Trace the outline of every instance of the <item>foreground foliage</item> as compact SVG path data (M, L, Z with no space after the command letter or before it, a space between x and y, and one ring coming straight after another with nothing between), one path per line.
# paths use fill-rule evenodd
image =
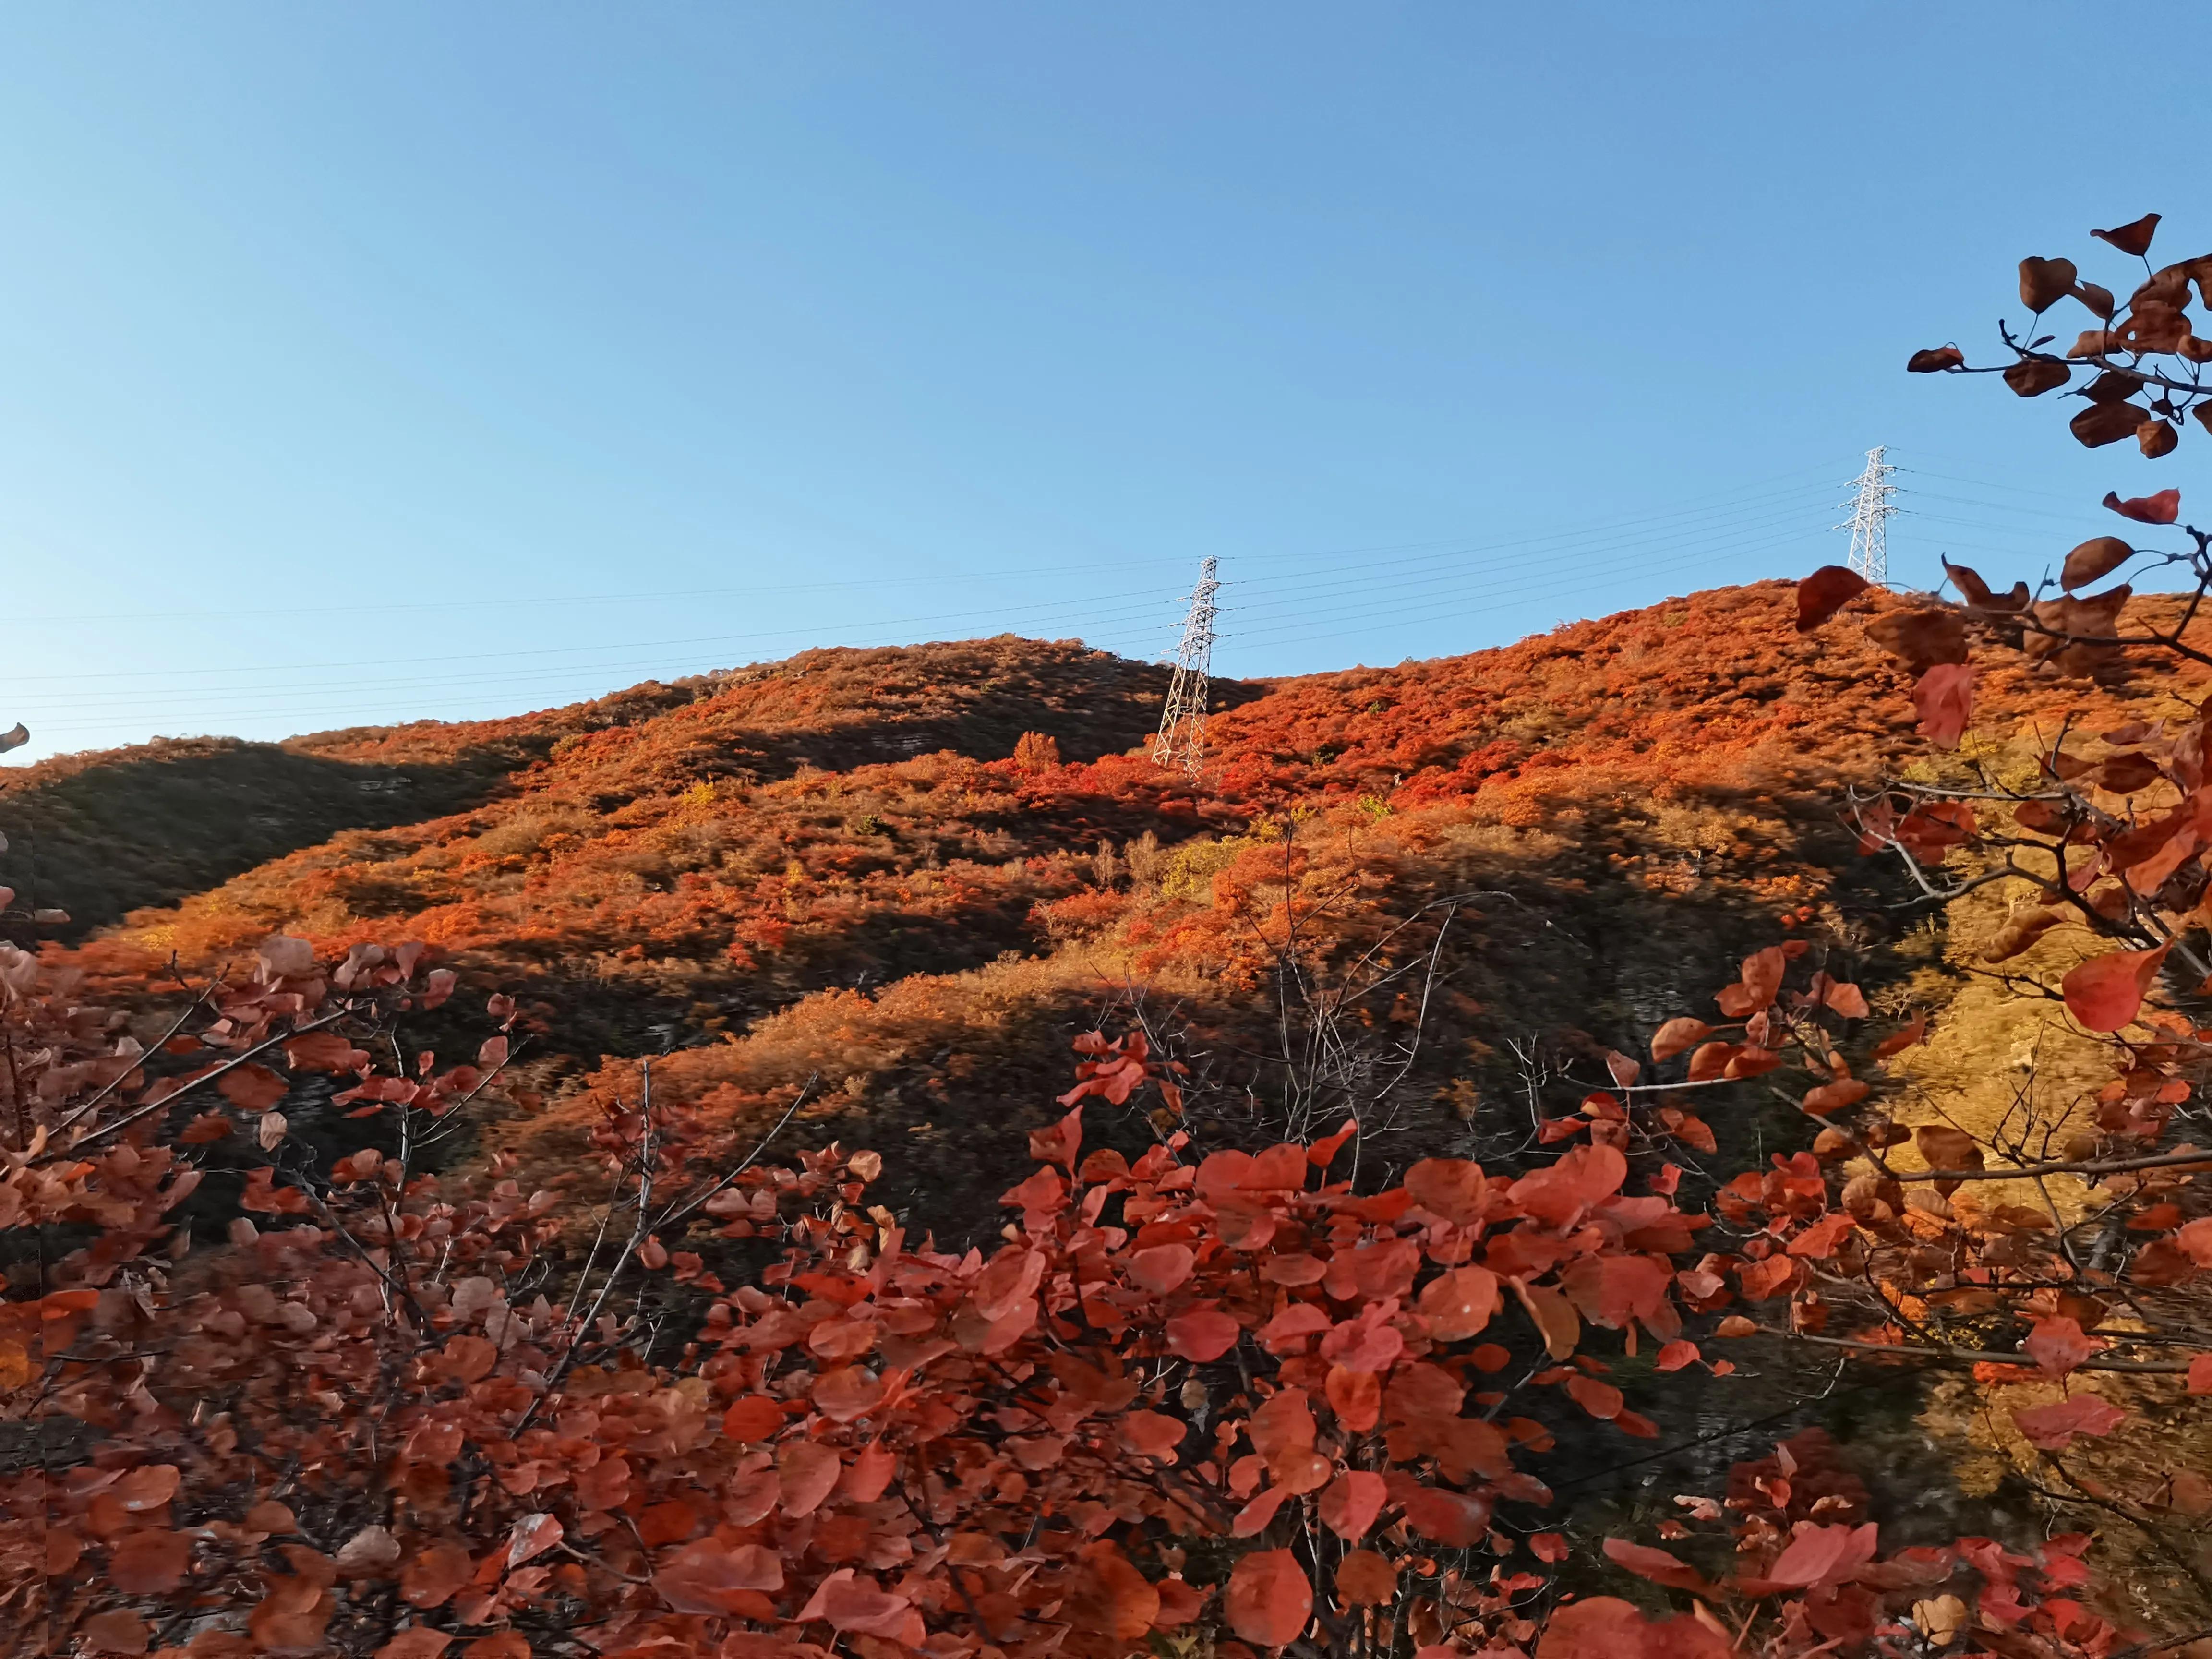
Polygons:
M1832 569L1798 591L1802 653L1847 611L1916 681L1923 731L1956 754L1854 796L1865 849L1900 858L1928 909L2013 884L2022 895L1985 955L2112 1061L2087 1098L2028 1089L1996 1126L1953 1121L1905 1076L1928 1021L1873 1006L1819 928L1758 948L1714 996L1530 1091L1529 1133L1497 1158L1399 1158L1383 1124L1322 1109L1367 1085L1293 1078L1290 1135L1234 1134L1146 1018L1080 1038L1075 1073L989 1248L951 1249L872 1198L884 1157L750 1138L685 1057L604 1070L584 1094L599 1192L527 1190L483 1119L514 1107L529 1012L494 994L477 1021L423 944L377 945L355 911L321 939L262 936L251 966L166 988L108 956L1 951L0 1609L15 1651L526 1659L526 1656L1664 1656L1988 1653L2023 1659L2179 1652L2209 1617L2202 1395L2212 1392L2205 1151L2179 1138L2201 1115L2208 785L2202 711L2039 742L2030 772L1972 739L1984 680L2023 672L2063 711L2106 676L2206 662L2184 613L2125 631L2130 594L2070 598L2136 552L2077 548L2056 599L1952 572L1964 603L1872 596ZM1810 1431L1604 1537L1578 1539L1547 1471L1594 1442L1622 1463L1698 1437L1677 1401L1718 1400L1778 1356L1803 1352L1905 1395L1931 1370L1972 1376L1992 1422L2025 1443L2051 1524L2039 1535L1886 1545L1850 1453ZM1117 937L1281 987L1328 963L1328 917L1440 954L1456 897L1403 904L1339 841L1251 826L1121 890L1113 859L1011 861L998 877L1073 937ZM1044 732L1006 763L896 763L983 813L1092 811L1200 823L1218 806L1133 758L1068 766ZM780 954L822 874L798 856L746 889L742 924L709 880L635 902L727 957ZM2193 355L2172 273L2157 271L2087 356L2185 408L2196 395L2112 353ZM1435 982L1406 976L1418 950L1375 977L1372 1014L1411 1068ZM1722 1107L1779 1090L1805 1133L1747 1168ZM550 817L471 854L483 871L572 834ZM1519 755L1403 757L1480 787ZM654 822L702 832L720 784L701 779ZM1284 787L1278 763L1226 744L1248 800ZM2056 981L2018 964L2045 938L2087 942ZM2022 295L2039 313L2078 279L2032 261ZM803 775L766 790L795 827L823 786ZM2178 492L2111 503L2136 521L2178 523ZM911 874L884 859L876 897L913 904ZM2185 530L2197 592L2212 592L2206 538ZM618 732L599 759L654 772ZM2148 1466L2121 1453L2148 1431L2166 1452ZM1362 783L1383 750L1352 732Z

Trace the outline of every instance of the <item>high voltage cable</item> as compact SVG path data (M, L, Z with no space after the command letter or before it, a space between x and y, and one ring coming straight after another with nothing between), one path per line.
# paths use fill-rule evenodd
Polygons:
M1632 563L1657 571L1703 563L1746 548L1745 537L1767 526L1795 516L1789 508L1769 504L1814 487L1766 490L1764 484L1727 495L1714 511L1686 507L1502 541L1455 541L1398 544L1372 550L1379 553L1421 549L1400 557L1372 561L1356 575L1314 580L1243 584L1262 597L1240 608L1248 617L1274 616L1281 619L1259 629L1237 629L1237 640L1300 633L1304 617L1323 614L1334 619L1363 613L1321 597L1309 601L1290 595L1322 595L1354 586L1364 592L1425 590L1424 603L1452 597L1455 592L1480 582L1484 589L1480 610L1506 601L1533 603L1546 594L1574 591L1591 578ZM856 624L852 631L874 634L910 627L917 623L991 617L1036 617L1081 611L1088 614L1066 618L1085 637L1091 644L1139 637L1157 638L1176 624L1166 618L1132 633L1123 629L1101 635L1094 625L1172 604L1167 598L1093 611L1102 596ZM636 665L669 673L672 665L664 656L639 664L584 661L554 664L506 673L380 679L373 691L398 696L418 689L510 684L519 682L574 684L579 676L603 677ZM177 688L167 693L147 689L35 694L58 702L130 698L141 706L152 699L173 710L168 718L184 718L179 702L198 707L217 700L268 699L290 689L310 692L339 689L319 682L293 688L268 686ZM230 668L124 671L89 674L28 677L47 683L94 679L147 679L228 672L258 673L387 667L414 663L452 662L454 653L410 659L380 658L353 662L234 665ZM665 650L673 646L729 644L745 640L789 638L819 634L806 624L741 634L477 653L481 660L507 660L527 657L580 657L596 651ZM1480 569L1516 554L1557 562L1559 553L1539 551L1562 543L1580 544L1566 554L1620 553L1625 556L1591 564L1577 560L1573 579L1564 585L1544 582L1500 586ZM356 693L343 705L331 706L287 698L280 707L300 714L359 710L365 700ZM1403 569L1436 565L1454 561L1454 568L1377 584L1368 573L1378 568ZM1708 538L1706 547L1688 559L1651 562L1650 554L1692 538ZM1280 567L1340 556L1318 553L1238 556L1240 562L1266 562ZM953 573L924 578L898 579L902 582L980 580L983 574ZM46 731L111 729L118 720L94 725L76 722ZM360 609L453 609L455 605L441 604L418 607L364 607ZM784 591L750 586L725 591L752 594ZM817 591L854 585L886 586L890 583L808 585ZM1639 535L1627 532L1652 525L1673 527ZM1334 631L1339 634L1374 632L1371 626ZM1717 532L1729 539L1715 544L1709 539ZM232 713L248 715L253 710L234 706ZM1787 545L1804 537L1761 545ZM1329 637L1306 629L1304 637ZM694 597L711 589L666 597ZM659 596L604 596L610 599ZM1097 569L1096 563L1070 568ZM1163 562L1132 560L1129 564Z
M218 611L77 613L58 616L19 615L16 623L42 623L139 620L169 622L269 616L511 608L522 605L641 602L653 599L866 589L927 583L974 581L1048 574L1096 571L1098 560L1080 564L1050 567L1029 566L994 571L932 573L908 577L860 578L772 587L755 585L596 595L512 595L495 599L426 601L418 603L249 608ZM1245 562L1358 557L1368 554L1471 545L1467 537L1425 541L1313 550L1309 552L1242 553L1233 556ZM1763 489L1825 468L1803 468L1706 496L1691 498L1685 504L1655 514L1598 521L1588 532L1622 527L1698 512L1705 501L1741 500L1745 491ZM1117 565L1188 564L1182 556L1115 558ZM1516 544L1472 543L1474 546Z
M102 672L62 675L18 676L19 680L43 682L156 678L187 674L281 672L450 661L453 653L418 658L380 658L322 663ZM815 625L798 624L789 628L734 634L477 653L482 659L576 654L592 651L656 649L688 644L720 644L817 633ZM1081 609L1120 596L1097 595L1074 599L1039 602L1030 605L986 608L915 617L890 618L854 625L865 629L901 628L920 623L984 617L1025 617ZM1738 527L1729 514L1644 537L1614 538L1610 546L1661 544L1708 532L1717 524L1731 529ZM1592 533L1563 530L1515 543L1492 544L1497 556ZM1121 611L1180 604L1180 597L1164 597L1120 607ZM1364 574L1309 586L1377 586ZM1431 555L1419 560L1383 561L1363 568L1368 570L1410 562L1430 562L1455 555ZM1790 516L1785 508L1759 514L1759 522ZM1299 592L1297 584L1285 584L1271 591ZM1587 544L1603 550L1609 543L1599 538ZM1474 558L1466 563L1491 563L1492 558ZM1451 580L1462 573L1454 572L1445 577L1417 580Z
M1686 558L1651 562L1640 552L1577 571L1573 580L1564 583L1542 578L1516 585L1485 582L1481 608L1508 603L1534 603L1545 597L1576 591L1593 574L1602 574L1630 565L1668 571L1708 564L1722 557L1815 538L1816 532L1780 540L1741 540L1709 546ZM239 707L236 699L274 696L275 688L255 688L227 694L211 688L182 706L167 704L170 717L211 713L241 714L282 710L305 714L346 705L303 703L287 698L268 709ZM635 666L659 669L665 673L677 665L662 658L636 663L575 665L508 676L454 677L455 690L463 683L483 687L522 680L542 682L557 674L562 685L605 685L603 677L584 683L575 678L588 671L596 677ZM1303 626L1298 617L1322 615L1337 617L1396 606L1393 603L1348 611L1336 604L1297 607L1292 618L1262 629L1238 630L1238 641L1297 631ZM1096 646L1139 637L1158 637L1180 624L1170 620L1133 633L1127 630L1082 635L1087 643ZM397 693L414 689L414 682L380 682L377 690ZM92 729L81 722L48 730ZM103 696L133 696L137 694L106 692L89 695ZM57 707L82 706L82 698L75 704L62 701ZM300 688L311 691L331 689L317 685ZM1364 627L1340 633L1372 632ZM1448 617L1467 612L1443 612Z
M1474 605L1437 614L1434 620L1447 620L1489 610L1512 608L1494 604L1498 599L1512 599L1516 605L1536 604L1546 598L1580 591L1580 581L1504 589ZM1389 624L1379 621L1368 626L1297 633L1297 624L1285 624L1261 632L1290 634L1278 643L1352 636L1373 632ZM437 719L442 723L502 716L407 716L380 721L364 711L348 723L358 725L404 725ZM288 712L305 714L363 711L365 706L357 699L337 704L288 702L281 706ZM1710 563L1716 555L1703 553L1682 559L1664 562L1647 567L1654 572L1680 570ZM43 726L42 731L59 732L108 730L115 722L72 722ZM605 688L602 679L580 684L586 694L576 701L593 701L629 688L622 686ZM1094 646L1109 643L1115 635L1085 641ZM1790 541L1817 539L1822 532L1809 532ZM1180 624L1170 623L1150 632L1155 636ZM170 719L191 717L173 712Z
M1577 580L1648 562L1650 554L1695 537L1707 541L1701 562L1758 544L1757 531L1799 515L1784 511L1729 525L1723 540L1710 540L1707 526L1695 526L1634 542L1632 552L1620 544L1589 550L1618 553L1621 556L1580 566ZM560 665L507 674L464 674L393 678L380 681L380 689L437 689L544 680L550 676L632 668L667 670L667 659L656 657L629 662ZM1427 598L1443 598L1478 582L1495 597L1524 590L1498 587L1492 574L1463 569L1393 583L1353 579L1347 582L1302 585L1334 589L1353 585L1366 592L1391 592L1410 588L1428 589ZM93 701L145 702L165 694L134 689L108 688L93 690L45 690L18 701L27 712L45 707L81 707ZM196 708L235 705L239 699L262 699L291 692L327 690L326 681L287 686L197 687L184 692ZM1245 616L1346 614L1336 600L1269 599L1234 608ZM1108 622L1174 602L1159 600L1092 612L1088 621ZM859 626L854 631L872 633L903 625L898 618ZM1079 635L1087 640L1133 637L1127 630L1101 636L1094 628ZM1145 635L1162 633L1176 624L1167 619L1140 630ZM1237 638L1273 630L1239 628ZM780 630L777 637L811 634L811 629ZM1263 592L1300 592L1300 584ZM1072 609L1076 601L1052 608Z

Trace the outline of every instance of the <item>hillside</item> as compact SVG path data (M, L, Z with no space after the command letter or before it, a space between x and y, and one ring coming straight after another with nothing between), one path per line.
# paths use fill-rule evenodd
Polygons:
M1226 1101L1259 1085L1271 911L1290 884L1334 898L1308 929L1315 950L1352 949L1446 893L1481 892L1451 916L1416 1055L1388 1093L1413 1147L1461 1132L1476 1098L1510 1097L1520 1085L1513 1043L1622 1044L1746 947L1815 915L1838 885L1867 879L1835 822L1834 788L1911 720L1893 675L1869 647L1796 637L1784 584L1702 593L1466 657L1218 688L1204 787L1143 757L1164 672L1070 645L1002 640L873 651L835 651L506 720L342 731L271 744L179 744L50 762L6 775L0 818L25 896L70 909L83 965L124 978L169 955L204 969L283 929L328 944L420 938L479 981L524 995L541 1030L529 1069L550 1109L516 1133L554 1158L577 1111L630 1081L635 1057L665 1053L661 1085L711 1096L739 1123L766 1116L817 1074L819 1133L907 1149L896 1183L953 1182L985 1210L1000 1166L979 1167L961 1124L1033 1116L1057 1090L1068 1038L1139 981L1170 1004L1208 1086ZM1010 757L1024 731L1050 737L1059 763L1023 766Z
M2022 1054L2051 1087L2094 1089L2096 1052L1972 971L2004 908L1994 889L1947 909L1919 904L1891 860L1863 859L1838 816L1848 787L1901 765L1914 777L1966 775L1919 739L1907 682L1855 625L1799 635L1791 586L1774 582L1700 593L1467 656L1218 688L1206 770L1195 781L1147 758L1164 672L1067 644L1005 639L872 651L833 651L506 720L344 731L272 744L176 743L43 763L0 778L0 823L24 899L76 915L53 955L127 1006L177 969L188 980L247 959L272 932L307 935L322 951L416 939L473 988L519 999L518 1054L481 1127L436 1153L459 1170L483 1151L583 1225L605 1194L599 1136L611 1108L653 1098L696 1108L708 1158L749 1151L782 1121L780 1157L842 1145L883 1154L872 1198L950 1244L988 1241L1027 1164L1023 1134L1055 1120L1079 1033L1141 1031L1186 1069L1183 1121L1211 1148L1310 1137L1356 1114L1366 1180L1441 1155L1527 1172L1583 1131L1611 1050L1643 1054L1665 1020L1704 1009L1750 952L1795 938L1872 1005L1845 1043L1856 1066L1914 1010L1936 1016L1931 1039L1893 1063L1885 1109L1987 1133L2016 1110ZM1992 1445L1960 1390L1829 1392L1820 1353L1731 1380L1693 1370L1671 1381L1673 1406L1701 1421L1825 1423L1914 1499L1881 1516L1905 1540L2025 1527L2017 1449ZM2189 709L2201 672L2063 681L1996 664L1981 678L1973 757L2008 776L2063 711L2077 720L2076 753ZM1686 1212L1715 1207L1724 1176L1808 1141L1798 1084L1755 1080L1681 1098L1668 1147ZM1604 1447L1571 1443L1553 1465L1587 1526L1604 1525L1647 1476L1696 1489L1735 1454L1693 1436L1626 1480ZM1085 1144L1133 1155L1176 1125L1149 1090L1122 1105L1091 1102ZM348 1122L323 1092L284 1103L294 1144L325 1158L381 1132ZM473 996L407 1018L392 1051L475 1052ZM2055 934L2020 963L2055 977L2079 947ZM1632 1347L1621 1380L1650 1377Z
M1841 787L1914 738L1905 682L1856 629L1796 635L1790 587L1777 582L1701 593L1467 656L1218 688L1203 784L1154 767L1144 754L1164 672L1068 644L997 640L868 651L835 650L506 720L342 731L271 744L183 743L48 762L6 775L0 818L26 899L71 910L81 964L121 984L170 957L202 971L283 930L331 945L418 938L478 983L522 996L538 1030L525 1072L544 1109L512 1128L518 1147L560 1168L599 1103L635 1087L637 1058L661 1054L660 1086L708 1101L738 1129L769 1121L812 1078L805 1133L902 1149L888 1179L895 1193L950 1186L979 1221L1019 1146L977 1152L972 1124L1038 1120L1064 1076L1067 1040L1114 1003L1148 998L1196 1066L1197 1100L1261 1133L1253 1101L1283 1094L1278 950L1296 890L1303 969L1316 986L1402 922L1386 960L1433 949L1435 981L1415 1019L1397 992L1348 1008L1372 1052L1366 1115L1394 1117L1409 1157L1470 1134L1510 1144L1528 1126L1477 1108L1527 1095L1530 1073L1641 1038L1747 950L1797 928L1837 940L1871 988L1941 957L1935 934L1885 936L1859 887L1895 878L1856 854L1837 817ZM2045 694L2008 670L1990 690L2023 715ZM1051 738L1057 762L1012 758L1024 731Z

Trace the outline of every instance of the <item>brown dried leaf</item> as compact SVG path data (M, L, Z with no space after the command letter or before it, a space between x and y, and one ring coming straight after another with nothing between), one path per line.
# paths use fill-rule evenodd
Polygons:
M2067 385L2070 379L2070 371L2064 363L2048 358L2027 358L2015 363L2003 371L2002 378L2015 394L2024 398L2034 397Z
M2069 428L2081 443L2088 447L2100 447L2135 435L2137 428L2153 418L2148 411L2131 403L2090 404L2071 419Z
M2062 586L2069 592L2102 579L2135 556L2136 552L2129 543L2114 536L2096 537L2078 545L2068 554L2062 573Z
M2064 258L2045 258L2032 256L2019 262L2019 283L2021 300L2032 311L2039 313L2071 292L2079 276L2075 263Z
M2147 252L2161 216L2154 211L2126 224L2108 229L2092 229L2091 234L2130 255L2140 257Z

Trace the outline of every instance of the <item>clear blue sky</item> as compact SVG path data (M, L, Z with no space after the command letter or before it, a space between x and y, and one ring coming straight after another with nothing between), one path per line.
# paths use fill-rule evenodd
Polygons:
M37 734L15 757L210 730L264 737L374 720L503 713L821 643L880 642L1012 629L1158 655L1200 555L1219 554L1231 586L1219 669L1268 674L1462 651L1697 586L1802 570L1841 556L1832 505L1871 443L1920 469L1892 543L1898 574L1926 580L1939 547L2023 574L2096 528L2095 496L2190 479L2202 433L2154 473L2132 450L2079 451L2049 404L2019 404L1994 383L1905 377L1906 352L1954 337L1983 356L2022 253L2089 255L2086 230L2161 209L2169 256L2212 239L2199 143L2135 131L2142 55L2113 46L2114 11L2024 5L499 4L13 6L0 20L0 545L12 613L0 712Z

